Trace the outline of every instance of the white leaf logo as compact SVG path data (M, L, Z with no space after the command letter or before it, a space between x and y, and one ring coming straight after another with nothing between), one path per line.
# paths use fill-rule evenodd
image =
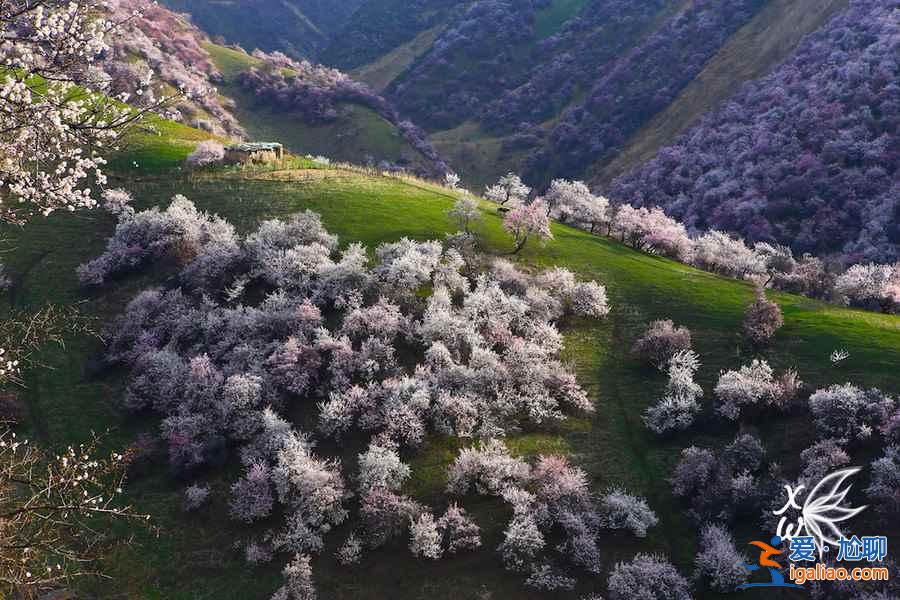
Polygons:
M859 514L868 506L853 508L842 505L852 486L849 482L845 487L841 487L847 479L861 470L858 466L834 472L822 479L810 492L806 498L802 509L803 525L809 535L813 537L821 559L825 545L838 546L838 540L845 537L837 525Z

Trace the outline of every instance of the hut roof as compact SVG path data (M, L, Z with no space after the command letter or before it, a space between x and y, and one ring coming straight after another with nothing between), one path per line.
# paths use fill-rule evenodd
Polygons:
M228 150L244 152L274 151L282 149L282 144L275 142L257 142L253 143L242 143L234 145L228 147Z

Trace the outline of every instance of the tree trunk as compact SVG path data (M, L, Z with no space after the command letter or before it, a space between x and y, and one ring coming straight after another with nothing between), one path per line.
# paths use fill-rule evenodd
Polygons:
M513 253L514 255L519 253L524 247L528 239L528 235L527 234L519 240L517 237L515 247Z

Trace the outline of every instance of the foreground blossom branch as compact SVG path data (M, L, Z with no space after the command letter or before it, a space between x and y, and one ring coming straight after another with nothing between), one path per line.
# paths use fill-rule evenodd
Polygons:
M5 427L0 432L0 593L27 595L37 589L79 577L100 574L97 564L108 539L104 531L111 520L121 518L147 519L117 502L122 490L126 457L112 452L107 458L99 458L97 438L88 443L69 447L58 455L51 455L17 437L16 433Z
M159 110L180 94L162 98L142 109L134 109L106 95L109 79L97 66L98 58L109 49L106 40L119 24L98 17L104 5L98 0L15 0L0 3L0 177L0 219L21 223L37 213L46 215L61 209L93 208L96 204L90 185L104 186L106 180L102 170L105 150L114 146L125 132L148 112Z
M40 348L48 344L56 344L64 347L66 337L75 334L84 334L93 335L90 321L74 307L48 305L33 313L23 312L11 315L7 318L0 320L0 386L13 385L24 385L20 375L25 367L38 365L37 353Z

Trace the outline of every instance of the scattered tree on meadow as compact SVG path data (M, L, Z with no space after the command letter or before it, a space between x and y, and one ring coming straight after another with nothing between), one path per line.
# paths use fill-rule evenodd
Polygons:
M874 388L865 390L848 383L843 385L836 384L816 391L809 397L809 407L820 436L851 441L867 439L886 422L896 407L895 399Z
M813 485L829 474L850 464L850 457L838 440L829 438L818 441L808 448L802 451L800 456L803 466L801 477L808 485Z
M646 330L636 341L633 347L632 352L661 370L665 370L670 360L677 352L691 350L691 335L687 326L676 327L671 320L659 320L651 323Z
M530 204L520 204L512 208L504 217L503 226L514 238L514 247L513 254L520 252L525 246L530 237L535 237L542 241L554 239L550 227L550 221L542 201L537 200Z
M743 330L746 337L756 345L763 345L769 343L774 337L777 331L783 326L784 322L780 307L774 302L767 299L764 288L758 287L756 291L756 298L746 311L743 324Z
M209 499L211 490L207 485L193 484L185 489L184 494L183 508L187 512L195 511L205 505Z
M691 600L690 583L663 557L644 554L638 554L628 563L616 563L608 580L610 600Z
M645 499L631 495L620 489L616 488L609 491L601 498L599 505L599 511L602 526L608 529L620 530L624 529L629 531L638 537L646 537L648 529L655 526L659 521L656 515L650 508Z
M680 350L671 357L668 364L669 379L663 398L655 405L648 408L644 415L643 419L648 428L658 434L687 429L701 409L699 402L704 390L694 381L694 375L700 366L699 356L691 350Z
M531 188L524 184L519 176L511 172L500 178L497 184L489 187L485 190L485 197L497 203L502 207L512 207L519 204L524 204L531 192Z
M736 370L722 372L714 391L717 401L716 411L721 415L733 421L738 419L743 409L752 406L773 406L784 407L795 395L801 383L797 378L795 371L790 370L780 377L776 377L773 368L764 360L754 359L751 363Z
M351 533L336 553L336 557L341 564L345 566L353 565L358 563L362 556L363 545L355 533Z
M443 551L441 545L442 537L432 513L425 512L416 520L410 524L410 550L413 556L435 560L441 557Z
M468 236L472 236L472 226L481 220L481 213L478 201L475 197L468 194L466 194L456 200L452 209L448 212L449 216L457 222L463 233Z
M450 504L444 514L437 522L437 526L442 535L445 553L452 554L465 550L473 550L481 546L480 528L467 514L465 510L454 503Z
M284 568L283 573L286 583L272 596L272 600L316 600L317 596L314 583L310 555L296 554L293 560Z

